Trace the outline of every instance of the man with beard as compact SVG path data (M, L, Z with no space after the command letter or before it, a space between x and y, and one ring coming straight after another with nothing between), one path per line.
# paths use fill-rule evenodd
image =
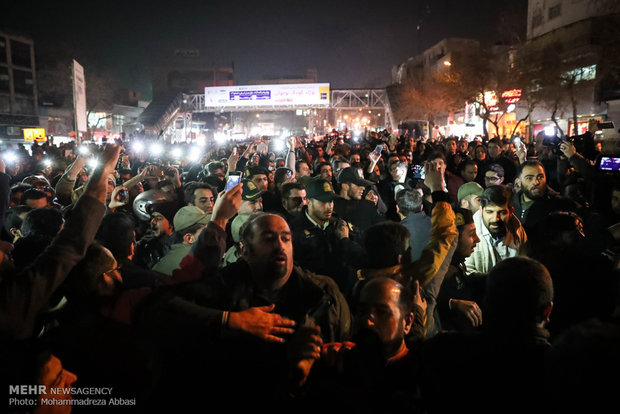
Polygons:
M135 256L134 260L137 265L146 269L150 269L169 251L173 241L172 234L174 230L173 223L174 216L179 207L175 201L167 201L165 202L157 203L152 206L151 219L149 231L137 241Z
M520 222L513 213L514 209L511 192L505 186L491 186L483 192L481 199L481 209L474 214L474 222L480 243L476 247L472 255L465 260L467 274L481 273L486 274L499 262L507 258L517 256L521 247L527 240L526 233Z
M290 182L282 185L281 192L281 200L282 208L286 212L282 214L287 221L288 222L298 215L307 204L306 190L303 184L295 182Z
M241 235L243 245L241 259L224 267L218 265L224 252L227 221L236 214L241 203L242 184L219 195L210 221L173 276L188 282L153 292L135 316L136 326L147 335L156 337L164 358L160 387L162 392L153 394L152 407L172 407L195 410L204 406L204 400L234 401L237 408L276 407L281 398L288 399L283 376L288 365L287 347L295 328L309 324L318 327L325 342L346 341L350 336L351 316L347 302L331 278L311 273L293 263L293 240L290 227L281 216L265 213L253 215ZM185 396L180 399L173 397L179 392Z
M514 210L515 216L519 219L532 242L536 242L540 226L551 212L556 211L575 211L576 205L568 199L561 198L550 191L547 184L547 177L543 165L537 161L526 161L520 165L515 183L521 189L513 196Z

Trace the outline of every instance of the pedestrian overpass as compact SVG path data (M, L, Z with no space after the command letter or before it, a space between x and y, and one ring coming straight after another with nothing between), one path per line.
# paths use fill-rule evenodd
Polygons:
M148 106L140 117L140 122L144 125L145 135L155 137L161 137L166 129L174 122L181 118L191 122L194 113L220 113L260 111L294 111L300 109L316 109L332 111L334 114L340 110L347 111L376 111L382 113L386 129L391 131L397 128L391 108L386 89L336 89L330 91L330 100L328 106L306 105L280 105L271 107L262 105L251 106L245 105L233 106L229 104L224 107L210 106L205 106L205 94L189 94L179 93L175 95L170 95L159 100L155 100Z

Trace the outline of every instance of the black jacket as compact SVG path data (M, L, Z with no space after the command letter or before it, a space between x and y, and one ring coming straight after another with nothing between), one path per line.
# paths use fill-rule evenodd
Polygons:
M364 255L363 249L359 243L349 238L339 239L336 233L336 219L332 219L325 230L319 228L307 218L307 205L299 215L294 218L290 224L293 237L294 262L303 268L319 274L330 276L336 281L342 292L346 295L351 291L356 280L355 270L361 266Z

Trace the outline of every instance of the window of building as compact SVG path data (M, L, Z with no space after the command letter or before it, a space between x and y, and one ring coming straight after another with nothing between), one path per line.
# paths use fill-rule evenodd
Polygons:
M542 25L543 23L543 16L541 12L540 14L533 15L532 22L532 27L536 28L537 27Z
M14 86L14 92L18 94L33 95L33 80L32 73L27 71L19 70L13 70Z
M569 82L576 83L583 81L595 80L596 76L596 65L597 64L578 68L565 72L562 77L562 84L565 84Z
M561 16L561 3L558 4L549 8L548 13L548 19L551 20L557 17Z
M0 113L10 113L10 97L7 95L0 95Z
M11 57L13 65L31 68L31 50L30 45L25 43L13 40L11 43Z
M15 112L24 115L36 115L35 105L35 101L31 98L21 97L15 97L15 109L14 107Z
M0 37L0 63L5 63L7 62L6 55L6 38L4 37Z
M8 68L4 67L0 67L0 92L4 92L8 93L10 88L9 75Z

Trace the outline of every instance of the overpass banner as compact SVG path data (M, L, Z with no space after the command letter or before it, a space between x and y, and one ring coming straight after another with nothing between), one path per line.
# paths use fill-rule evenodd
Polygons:
M330 83L309 83L307 84L286 84L264 85L252 85L209 87L205 87L205 108L245 107L280 107L302 106L325 107L329 106L330 100Z

